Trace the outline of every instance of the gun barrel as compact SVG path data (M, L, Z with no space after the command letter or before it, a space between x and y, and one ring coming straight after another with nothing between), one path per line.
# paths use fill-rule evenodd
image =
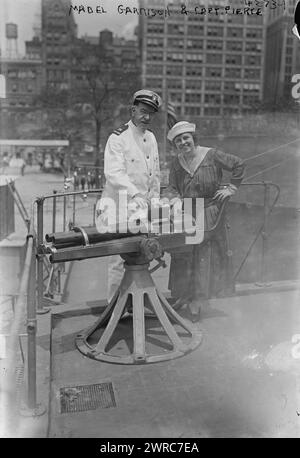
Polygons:
M73 231L69 231L67 232L60 232L47 234L45 235L45 239L48 243L52 243L55 246L63 245L67 244L76 245L80 245L82 241L82 235Z
M46 234L45 237L46 242L51 243L53 248L57 249L57 250L61 249L74 247L81 246L86 246L109 241L117 240L134 236L138 235L130 232L126 233L100 233L95 226L90 227L81 227L77 226L79 227L74 227L72 231L65 232L61 232Z

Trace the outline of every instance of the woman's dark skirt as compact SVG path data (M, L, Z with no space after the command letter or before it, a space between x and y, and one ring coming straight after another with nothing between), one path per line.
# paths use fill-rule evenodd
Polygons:
M175 252L171 253L171 260L169 280L169 287L172 297L176 298L183 297L191 300L208 299L214 297L227 296L234 293L234 284L232 266L232 259L231 252L229 248L228 231L225 210L222 212L222 216L217 228L213 231L209 231L215 224L221 208L221 204L210 204L205 209L205 234L203 242L198 245L185 245Z

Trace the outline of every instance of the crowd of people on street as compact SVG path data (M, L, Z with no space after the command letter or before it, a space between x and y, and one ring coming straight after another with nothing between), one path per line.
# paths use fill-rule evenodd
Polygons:
M11 174L19 174L24 175L25 168L26 166L26 162L22 156L21 158L21 154L20 152L16 152L15 154L10 155L6 152L4 152L2 157L1 159L0 168L2 173L5 173L9 167L9 169Z
M20 174L24 175L25 170L26 166L30 167L36 165L43 172L62 173L64 170L64 155L56 152L45 152L37 151L36 153L28 152L24 153L21 151L17 151L13 153L9 153L5 151L0 158L0 169L2 173Z
M99 189L102 184L102 175L100 167L92 166L78 166L73 170L74 188L76 190L82 190L82 191L94 189Z

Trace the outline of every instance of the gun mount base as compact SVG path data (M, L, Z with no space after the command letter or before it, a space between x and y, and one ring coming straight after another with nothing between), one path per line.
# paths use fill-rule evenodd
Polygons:
M120 364L141 364L154 363L177 358L195 349L202 341L202 331L180 316L171 306L160 291L156 287L149 271L149 263L134 265L125 264L125 272L119 288L108 306L94 325L76 336L76 346L81 353L90 358L104 362ZM125 323L123 319L124 313L130 309L132 325L132 354L117 354L111 342L116 329L120 322ZM146 352L146 338L149 333L146 329L145 315L149 321L155 322L155 339L157 343L157 319L163 332L168 339L168 345L159 346L159 353ZM149 308L152 313L151 318L147 314ZM179 333L174 326L180 329ZM185 331L184 336L181 331Z

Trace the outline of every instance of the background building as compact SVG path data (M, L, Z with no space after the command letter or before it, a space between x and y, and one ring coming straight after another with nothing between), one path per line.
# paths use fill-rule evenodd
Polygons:
M33 60L35 59L40 60L42 59L42 44L41 40L39 36L34 36L32 40L28 41L25 42L26 54L27 57Z
M71 85L72 49L73 43L77 35L77 27L73 17L73 13L69 14L71 0L42 0L42 51L43 69L44 73L43 78L45 85L51 86L57 89L70 89Z
M17 44L18 30L14 23L7 24L6 51L1 58L1 71L7 76L7 98L2 106L5 113L32 109L41 125L35 133L43 137L66 136L82 149L77 135L85 125L84 143L96 148L105 142L107 134L117 125L127 120L130 97L134 91L144 86L157 91L163 98L166 107L157 119L156 131L160 142L166 151L167 109L173 103L177 117L194 119L207 132L226 132L230 129L250 129L250 115L274 105L278 110L281 102L290 101L291 78L293 74L300 73L300 43L291 31L296 0L284 0L273 9L268 6L263 9L263 15L231 14L181 14L182 3L191 11L200 6L198 0L188 0L183 3L179 0L139 0L138 6L148 11L152 8L168 8L169 15L138 14L132 15L139 20L135 38L129 40L114 35L111 30L105 29L94 35L90 34L79 38L70 0L41 0L41 8L33 24L33 39L26 42L26 57L20 57ZM206 0L202 3L217 8L228 6L243 9L244 3L255 9L252 0ZM86 127L96 122L96 136ZM263 123L253 120L253 130ZM7 136L7 126L12 125L10 121L5 124Z
M7 57L0 58L1 68L1 73L5 75L6 79L6 97L2 103L2 108L13 110L22 111L31 109L33 101L37 93L40 93L42 82L42 61L39 59L33 59L26 56L22 58L5 58Z
M30 42L26 42L26 56L21 56L18 52L18 30L17 25L9 23L6 28L6 39L7 45L6 52L0 56L0 73L4 75L6 82L6 97L2 99L1 104L0 122L1 134L13 137L16 135L16 126L25 120L23 115L31 111L36 96L41 90L43 82L42 77L42 71L43 67L41 57L41 43L38 39L34 39Z
M149 16L140 15L139 41L141 49L142 63L142 79L143 85L158 91L162 95L164 100L170 100L176 105L179 116L190 117L220 117L251 109L262 100L263 70L263 58L265 31L264 24L264 16L230 15L213 15L179 14L181 2L175 1L169 6L170 16L166 18L162 15ZM153 8L166 7L168 2L157 0L140 0L140 7ZM215 0L208 5L218 7L225 4L240 8L242 3L238 0L219 1ZM186 2L192 7L193 2Z
M110 62L113 67L121 69L125 75L129 72L134 72L140 74L140 52L137 39L131 39L129 40L122 37L115 36L111 30L105 29L99 32L99 36L92 36L84 35L81 39L77 40L77 47L87 43L91 46L91 48L95 55L99 55L102 60L106 62ZM76 73L76 68L73 68L73 73Z

